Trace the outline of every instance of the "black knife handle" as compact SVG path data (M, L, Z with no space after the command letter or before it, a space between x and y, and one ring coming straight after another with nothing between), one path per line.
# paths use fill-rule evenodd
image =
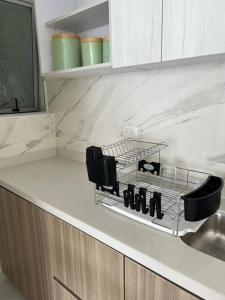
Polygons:
M139 193L142 197L141 198L141 204L142 212L143 214L147 214L149 211L149 210L146 205L147 193L147 189L142 187L140 187L139 192Z
M153 195L153 196L150 200L150 216L154 217L155 212L155 208L156 210L157 219L162 219L164 215L161 210L161 198L162 194L158 192L154 192Z
M143 195L137 194L135 196L135 207L137 212L140 212L141 208L141 202L143 197L141 196Z
M135 186L131 184L128 184L128 189L123 191L124 197L124 205L125 207L129 207L129 205L132 210L136 209L135 208L135 195L134 197L135 191Z

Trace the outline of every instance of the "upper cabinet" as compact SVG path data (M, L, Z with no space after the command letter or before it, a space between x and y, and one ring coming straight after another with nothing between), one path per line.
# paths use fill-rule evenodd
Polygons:
M225 19L224 15L225 9L225 0L163 0L163 34L162 57L163 61L180 59L214 54L225 53Z
M225 6L225 0L119 0L35 0L39 47L41 60L41 70L44 77L49 78L72 78L102 74L106 74L118 72L127 67L127 71L134 69L141 65L147 68L153 63L217 54L225 53L225 20L224 16ZM51 35L63 31L67 31L78 34L82 37L103 37L109 35L111 42L111 62L52 72Z
M113 67L121 67L132 66L157 62L161 62L161 43L162 21L162 1L156 0L111 0L111 27L112 49L112 63Z

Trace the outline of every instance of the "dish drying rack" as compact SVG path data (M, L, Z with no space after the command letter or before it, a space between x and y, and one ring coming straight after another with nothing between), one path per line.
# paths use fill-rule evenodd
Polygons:
M117 169L121 170L137 163L145 158L150 157L156 154L158 154L159 158L158 159L160 162L160 151L168 146L164 143L156 143L146 142L128 139L127 139L105 146L101 147L104 154L114 156L117 162Z
M193 170L165 165L161 165L160 158L160 151L168 146L164 143L155 143L139 141L127 139L101 148L95 147L89 147L87 150L87 168L90 181L96 183L95 194L95 198L96 204L101 204L106 207L131 219L176 236L181 236L191 231L195 231L204 223L204 218L210 215L217 207L220 202L220 193L222 186L222 179L216 177L212 177L210 174ZM195 204L195 199L191 203L188 195L196 197L196 190L199 195L196 200L206 198L207 207L203 210L203 214L199 208L199 203ZM208 188L212 186L212 181L218 183L213 190L214 195L216 191L216 201L211 206L212 198L208 199L212 191ZM205 185L207 188L207 194L205 191Z

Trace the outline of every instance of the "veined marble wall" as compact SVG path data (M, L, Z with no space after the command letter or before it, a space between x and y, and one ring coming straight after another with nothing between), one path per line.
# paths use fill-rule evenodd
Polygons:
M38 113L34 114L10 115L6 115L0 116L0 167L5 166L22 162L26 162L25 157L29 156L28 161L35 159L35 153L39 153L37 158L40 158L53 155L55 151L55 120L53 114Z
M225 63L210 63L173 67L129 73L59 81L48 82L49 112L54 113L56 117L56 125L57 147L65 150L84 153L86 147L91 144L101 145L111 143L122 138L122 129L125 124L138 127L140 139L153 141L166 142L169 146L165 153L169 160L186 158L196 160L225 163Z

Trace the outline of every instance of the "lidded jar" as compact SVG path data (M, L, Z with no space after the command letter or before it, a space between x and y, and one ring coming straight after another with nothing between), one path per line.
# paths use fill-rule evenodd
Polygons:
M81 53L80 36L76 34L68 33L60 33L62 34L57 34L52 36L52 43L53 65L53 69L55 70L68 69L78 67L82 66L81 65Z
M110 62L110 39L107 35L107 37L104 37L103 40L103 63L107 63Z
M103 61L103 55L102 42L102 38L95 37L93 38L83 38L81 39L82 59L83 66L98 64L102 63Z

